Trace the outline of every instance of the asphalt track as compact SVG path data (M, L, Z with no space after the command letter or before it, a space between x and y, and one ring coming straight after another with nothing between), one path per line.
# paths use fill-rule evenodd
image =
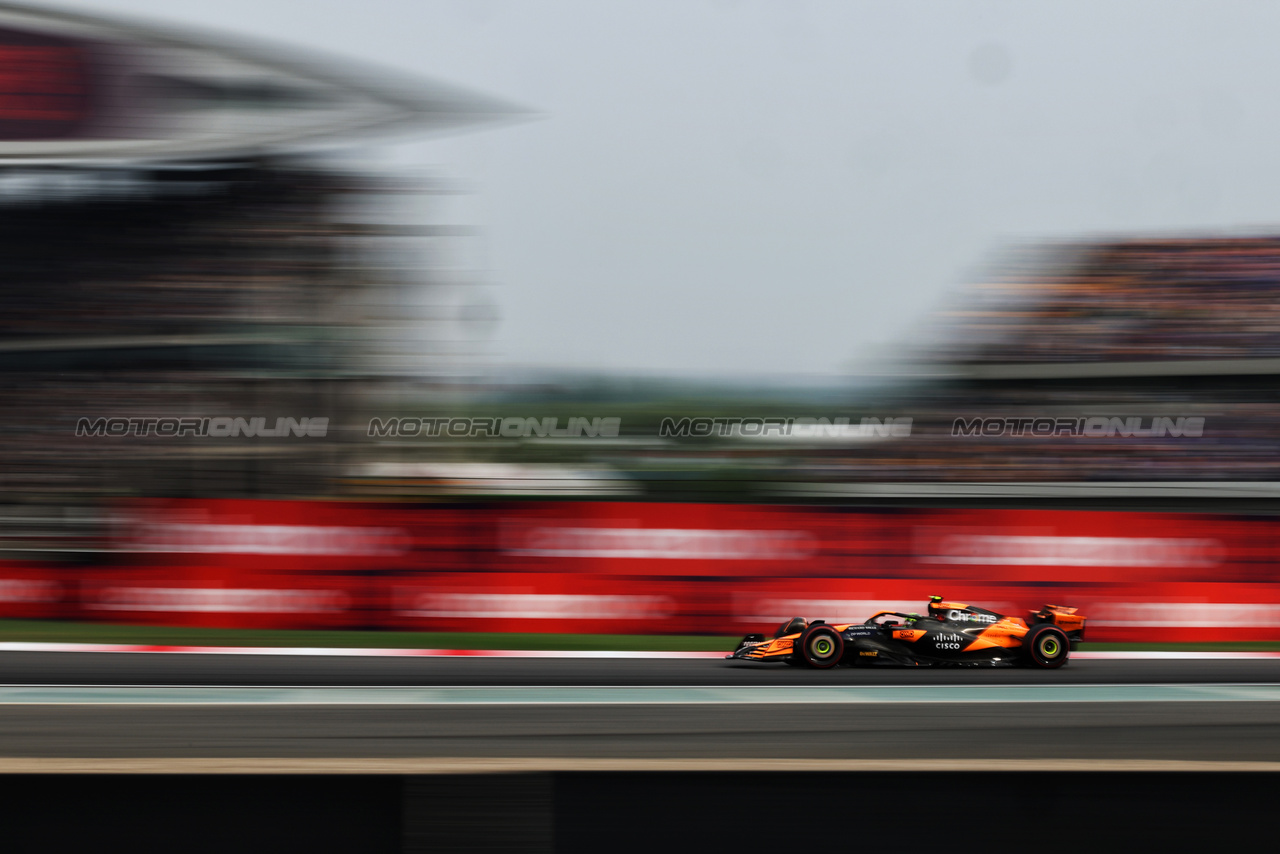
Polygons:
M141 763L139 770L180 770L183 761L231 770L309 769L418 770L638 767L773 767L894 766L967 768L1018 767L1132 767L1134 763L1227 763L1275 770L1280 762L1280 660L1155 661L1076 661L1059 671L972 669L840 669L825 672L713 660L431 659L4 652L0 657L0 771L120 769L119 762ZM630 692L619 702L581 701L609 690ZM197 699L174 699L164 686L187 686ZM499 697L499 702L472 702L477 688ZM463 702L440 702L440 695L465 690ZM38 702L5 700L35 690ZM108 693L125 704L103 703ZM362 702L342 698L353 689Z
M389 657L198 655L128 653L19 652L0 652L0 685L347 686L792 686L867 685L1280 684L1280 658L1205 660L1075 660L1057 671L1015 668L837 668L826 672L782 665L726 661L722 659L637 659L405 658Z

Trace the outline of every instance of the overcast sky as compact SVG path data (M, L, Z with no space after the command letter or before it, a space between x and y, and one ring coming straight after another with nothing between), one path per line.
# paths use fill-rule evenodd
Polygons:
M942 296L973 276L999 247L1016 240L1175 230L1265 229L1280 220L1279 4L1262 2L730 2L432 2L424 0L77 0L62 7L136 15L171 23L205 25L387 65L509 99L541 113L538 121L396 148L392 155L407 171L438 171L476 185L470 216L487 234L486 265L502 318L491 344L498 356L514 364L699 375L840 374L913 343L913 327Z

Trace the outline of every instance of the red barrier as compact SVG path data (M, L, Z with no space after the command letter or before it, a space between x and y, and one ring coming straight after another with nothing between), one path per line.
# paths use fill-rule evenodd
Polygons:
M75 575L56 564L29 563L2 561L0 565L0 618L19 619L54 619L73 615Z
M758 631L791 615L862 620L879 607L921 611L928 595L939 594L1016 613L1051 602L1077 606L1090 620L1086 635L1093 640L1280 640L1280 565L1276 564L1277 524L1270 518L1215 515L1024 510L831 509L782 506L559 502L506 503L475 506L212 500L132 502L122 507L112 563L76 572L76 606L84 619L252 627L378 627L434 630L707 633ZM0 613L16 616L20 604L3 600L5 574L0 570ZM33 603L26 614L42 615L55 605Z

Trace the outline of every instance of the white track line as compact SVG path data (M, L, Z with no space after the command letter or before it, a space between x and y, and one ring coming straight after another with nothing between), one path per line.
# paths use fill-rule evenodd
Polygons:
M1072 659L1091 660L1211 660L1234 659L1269 659L1280 658L1280 652L1269 651L1094 651L1083 651L1070 654Z
M303 656L366 657L429 657L538 658L608 659L723 659L727 653L718 651L630 651L566 650L486 650L452 649L354 648L289 647L160 646L154 645L61 643L0 642L0 652L44 652L229 655Z
M749 706L772 705L780 706L918 704L1085 704L1188 702L1231 702L1280 703L1280 684L1061 685L911 686L764 686L742 687L627 686L596 687L576 686L465 687L461 686L413 687L250 687L0 686L0 707L20 705L221 706L575 706Z

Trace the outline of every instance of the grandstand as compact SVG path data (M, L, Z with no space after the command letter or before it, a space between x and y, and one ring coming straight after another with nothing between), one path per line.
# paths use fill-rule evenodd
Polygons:
M381 330L358 307L386 302L380 292L404 287L379 260L380 245L404 233L353 213L410 188L342 165L342 146L375 133L455 131L511 115L507 105L428 81L412 80L294 51L80 15L0 5L0 321L0 379L8 409L0 436L0 486L11 501L66 503L102 496L157 495L241 496L327 494L344 434L339 425L358 389L371 379ZM321 418L336 428L303 437L259 427L250 441L217 441L195 434L76 435L80 419L187 419Z
M813 442L676 441L662 453L669 460L698 459L707 471L735 469L755 496L868 501L908 500L1021 502L1032 498L1071 501L1154 499L1198 502L1208 498L1239 498L1269 512L1280 492L1280 238L1190 236L1097 241L1021 247L1008 252L983 282L966 289L932 318L911 369L888 385L852 392L834 415L910 418L910 434L873 441ZM770 414L795 414L794 406Z
M1052 267L1035 267L1016 255L960 308L941 313L941 333L956 342L937 353L938 359L963 364L969 375L980 378L1216 375L1221 373L1270 374L1280 368L1280 308L1275 297L1280 278L1280 239L1273 237L1131 239L1057 247Z
M1260 486L1280 481L1280 240L1271 236L1137 238L1031 248L1011 253L989 278L936 316L922 372L936 377L907 404L915 417L910 453L873 455L859 460L861 478L884 482L1007 483L1148 485L1148 494L1168 495L1174 487L1188 493L1258 495ZM1034 419L1120 419L1138 430L1011 430L991 435L957 433L956 421ZM1192 436L1178 430L1143 433L1158 419L1203 419L1203 429Z
M73 503L111 496L267 497L272 496L489 494L484 482L521 482L536 493L641 494L656 497L880 496L1073 491L1083 484L1152 491L1259 490L1280 482L1280 313L1273 295L1280 276L1280 240L1270 236L1153 238L1083 242L1019 250L933 324L921 382L859 393L800 414L911 419L910 435L852 442L662 440L660 417L796 415L795 407L755 390L747 413L740 396L687 395L702 408L683 413L659 389L652 402L628 400L621 435L607 444L490 444L477 450L459 442L367 442L359 425L369 405L426 409L425 384L466 375L428 315L408 317L406 292L421 287L396 254L427 235L364 214L407 188L341 164L344 145L372 134L466 129L512 115L508 106L432 82L406 80L322 57L117 21L0 5L0 299L0 381L10 408L0 432L0 485L12 501ZM1200 435L955 434L956 421L1037 419L1203 420ZM76 435L81 419L244 419L251 441L211 441L204 435ZM272 424L327 416L325 435L300 436ZM486 401L488 415L507 415L519 392ZM568 395L576 408L610 400L596 391ZM569 406L542 393L539 406Z

